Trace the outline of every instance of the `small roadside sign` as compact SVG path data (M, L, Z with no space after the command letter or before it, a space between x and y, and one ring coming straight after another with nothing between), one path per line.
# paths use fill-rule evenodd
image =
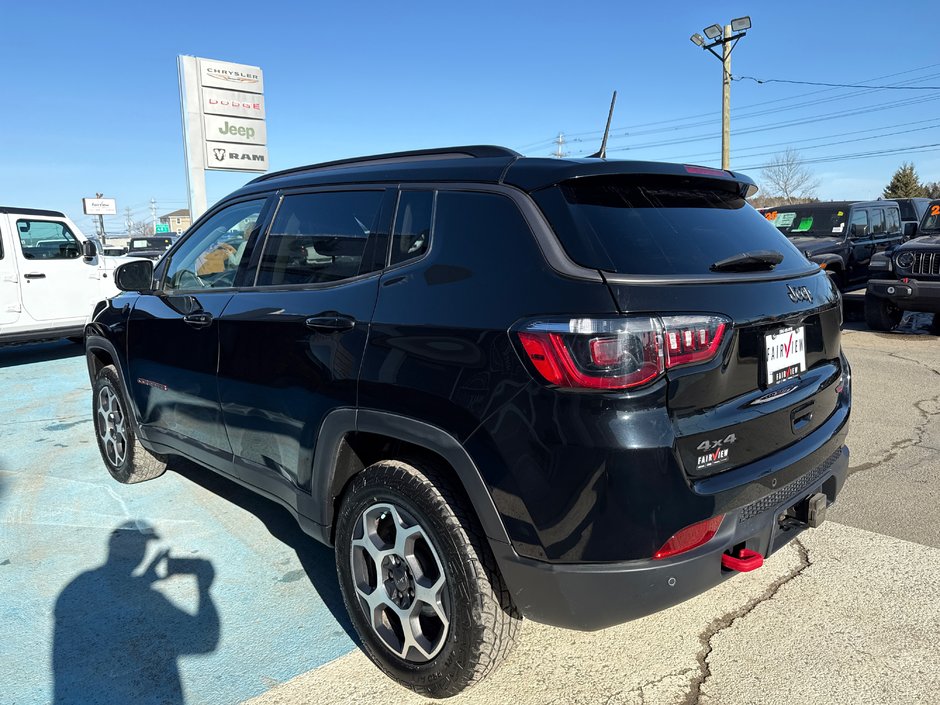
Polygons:
M155 234L168 233L170 232L170 227L168 223L156 223L155 226L155 231L154 229Z

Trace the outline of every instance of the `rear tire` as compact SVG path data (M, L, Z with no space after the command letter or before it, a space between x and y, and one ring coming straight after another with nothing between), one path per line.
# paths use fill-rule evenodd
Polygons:
M114 479L127 485L157 478L165 472L166 462L164 457L152 454L141 445L138 439L128 403L123 393L116 368L109 364L99 371L93 386L92 410L99 451L109 472Z
M889 331L899 324L903 316L903 310L894 305L887 299L879 297L866 293L865 298L865 318L867 326L871 329L877 331Z
M381 461L365 469L352 480L337 515L336 540L337 573L345 604L368 657L392 679L424 696L439 698L452 696L476 684L497 667L513 648L521 623L472 508L446 476L425 464L415 465L397 461Z

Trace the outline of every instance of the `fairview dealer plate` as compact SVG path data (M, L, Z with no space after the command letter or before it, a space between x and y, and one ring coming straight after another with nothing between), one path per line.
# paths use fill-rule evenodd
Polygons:
M805 351L805 329L802 325L785 329L765 336L767 383L773 384L796 376L806 370Z

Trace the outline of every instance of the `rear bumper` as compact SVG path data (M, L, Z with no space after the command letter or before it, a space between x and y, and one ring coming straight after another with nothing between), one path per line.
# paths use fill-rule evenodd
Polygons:
M903 310L940 313L940 282L934 281L919 281L911 278L906 281L896 280L869 280L867 294L887 299Z
M781 513L816 492L825 492L829 504L835 501L847 475L849 454L847 447L841 446L807 472L759 499L727 514L717 534L705 545L674 558L661 560L648 559L617 563L587 563L571 564L549 563L521 557L508 545L494 545L497 561L517 607L524 616L534 621L570 629L597 630L644 616L668 608L700 594L736 573L722 568L721 557L724 552L740 545L768 556L796 537L807 525L792 521L782 524L778 519Z

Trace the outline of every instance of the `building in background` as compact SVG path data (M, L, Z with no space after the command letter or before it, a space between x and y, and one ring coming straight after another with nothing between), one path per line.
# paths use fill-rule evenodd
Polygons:
M191 223L190 213L188 209L179 209L159 217L159 222L169 226L169 232L179 234L186 231L190 227Z

